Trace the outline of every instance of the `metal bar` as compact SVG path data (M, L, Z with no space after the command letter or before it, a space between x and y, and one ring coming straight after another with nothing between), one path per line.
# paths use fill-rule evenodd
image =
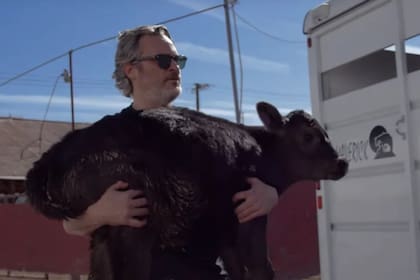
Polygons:
M413 244L411 247L413 251L413 260L418 273L420 273L420 235L418 223L419 218L418 211L419 207L418 202L418 194L415 175L415 160L413 156L413 152L415 148L413 141L414 126L411 117L411 112L410 99L408 91L407 78L407 65L405 45L404 17L403 8L403 1L397 0L393 0L396 12L396 23L398 26L395 40L396 42L396 56L397 78L400 83L401 92L401 112L405 120L406 130L406 137L407 145L405 145L406 151L405 165L404 168L406 180L410 193L411 191L410 202L411 215L409 220L410 226L410 233Z
M240 114L238 98L238 94L236 78L235 66L233 50L232 38L230 25L229 10L229 0L224 0L225 17L226 21L227 38L229 51L230 66L231 70L232 84L235 110L236 120L237 123L240 123Z

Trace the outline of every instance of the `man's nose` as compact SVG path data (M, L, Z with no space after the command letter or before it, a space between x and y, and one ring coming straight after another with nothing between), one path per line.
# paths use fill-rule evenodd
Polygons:
M171 71L175 71L180 72L180 68L176 61L173 59L171 59L171 61L169 69Z

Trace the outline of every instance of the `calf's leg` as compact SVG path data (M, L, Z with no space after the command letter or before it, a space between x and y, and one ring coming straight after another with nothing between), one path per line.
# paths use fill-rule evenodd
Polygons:
M237 253L241 261L245 267L245 280L271 280L275 277L268 256L266 237L267 216L263 216L255 219L247 223L239 225L238 240Z

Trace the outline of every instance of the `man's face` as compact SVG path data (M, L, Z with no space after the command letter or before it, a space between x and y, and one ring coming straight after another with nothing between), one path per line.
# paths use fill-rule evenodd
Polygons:
M132 82L133 88L133 96L134 104L138 103L144 108L151 108L155 107L166 106L172 102L181 92L181 73L179 68L173 59L168 69L164 69L160 68L156 60L144 60L133 65L129 65L126 69L126 73ZM139 51L137 57L139 58L153 56L160 54L178 55L176 48L169 38L162 36L146 35L141 38L139 42Z

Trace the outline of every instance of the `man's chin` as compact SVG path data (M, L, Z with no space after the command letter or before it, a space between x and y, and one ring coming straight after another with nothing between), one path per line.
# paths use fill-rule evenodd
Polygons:
M181 93L181 88L177 88L179 89L175 89L171 91L166 95L168 99L168 104L172 103Z

